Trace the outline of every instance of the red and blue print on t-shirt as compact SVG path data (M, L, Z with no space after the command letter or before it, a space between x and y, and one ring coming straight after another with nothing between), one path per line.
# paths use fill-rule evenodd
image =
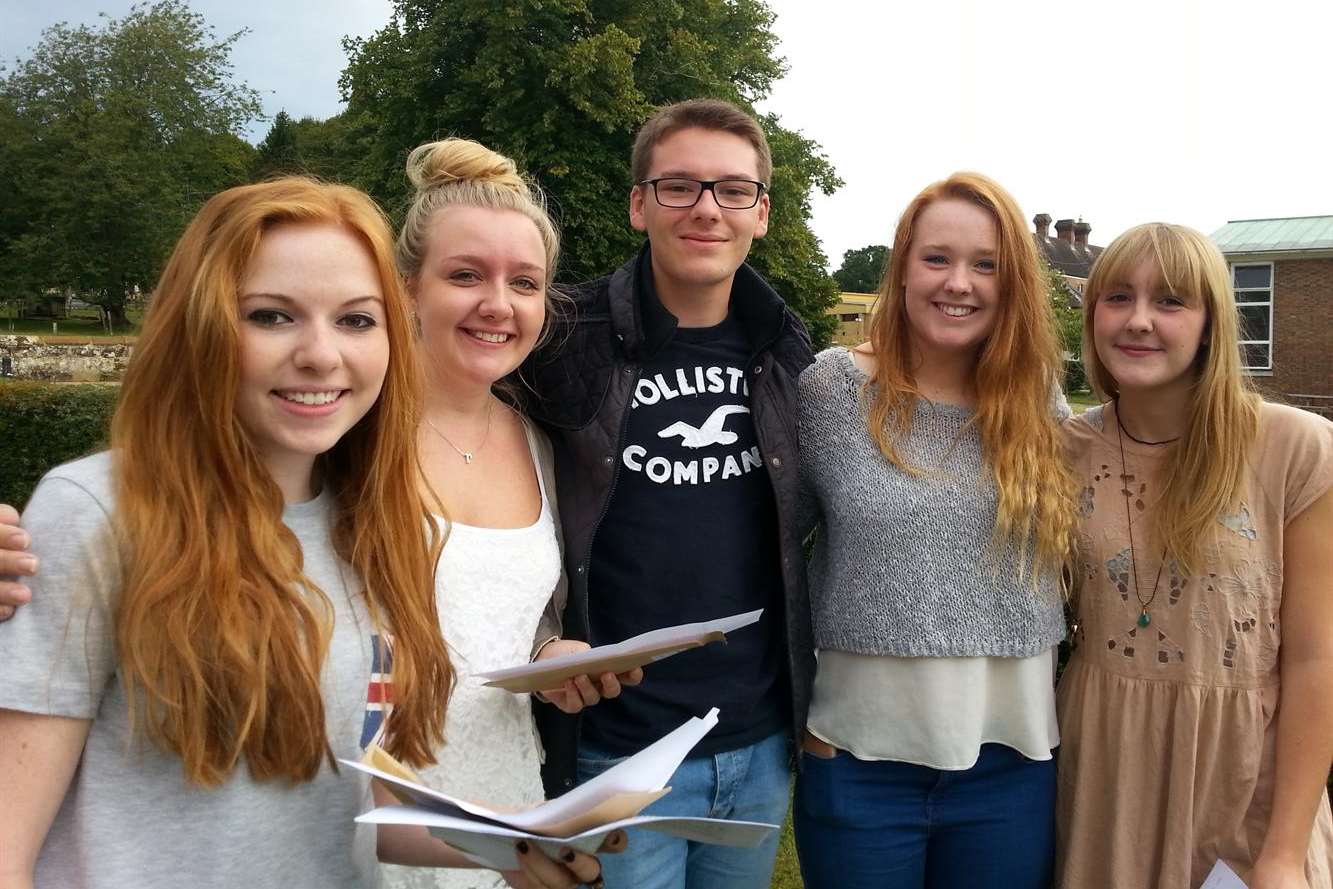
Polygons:
M392 682L393 640L391 635L372 635L372 670L368 686L366 705L359 747L365 750L373 743L382 746L386 717L393 707Z

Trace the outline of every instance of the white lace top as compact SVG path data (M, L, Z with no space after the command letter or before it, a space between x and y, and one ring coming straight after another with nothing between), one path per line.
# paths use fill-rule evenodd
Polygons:
M445 746L437 754L438 764L418 771L427 783L449 794L499 807L526 807L544 799L539 769L541 756L528 695L483 687L475 674L528 661L538 624L559 577L560 559L547 492L538 471L542 507L538 520L528 527L513 529L480 528L452 522L437 571L436 590L443 631L459 679L448 706L445 725ZM391 889L489 889L506 885L494 871L384 866L382 885ZM538 467L538 454L532 430L527 431L534 467Z

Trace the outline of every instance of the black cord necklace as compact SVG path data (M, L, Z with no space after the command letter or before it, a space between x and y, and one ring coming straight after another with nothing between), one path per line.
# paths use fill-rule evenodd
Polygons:
M1124 435L1129 437L1133 441L1141 445L1156 446L1164 445L1173 443L1179 440L1179 436L1161 441L1149 441L1137 438L1130 432L1125 427L1122 421L1118 398L1115 403L1116 407L1115 411L1118 428Z
M1136 559L1136 549L1134 544L1129 489L1129 482L1122 437L1129 434L1120 422L1119 406L1117 401L1116 413L1121 472L1122 491L1124 495L1127 525L1130 548L1135 597L1142 609L1136 624L1144 629L1151 623L1150 608L1157 594L1162 572L1166 559L1166 553L1164 549L1150 595L1146 601L1141 596ZM1164 444L1170 442L1139 442L1143 444ZM1139 441L1130 435L1131 440Z

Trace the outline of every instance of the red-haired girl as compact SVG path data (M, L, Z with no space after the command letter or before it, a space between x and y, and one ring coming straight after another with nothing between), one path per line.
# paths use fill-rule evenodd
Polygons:
M1060 579L1075 524L1072 478L1065 467L1058 423L1064 400L1052 397L1062 362L1036 249L1015 201L990 178L961 172L920 192L900 218L867 342L851 350L829 349L801 376L801 473L818 511L818 534L810 567L811 608L818 665L793 809L805 885L817 889L899 886L1037 889L1049 885L1053 855L1056 726L1053 682L1056 646L1066 635Z
M183 234L164 271L122 388L108 451L56 468L41 481L23 515L43 564L32 602L0 629L7 670L0 691L0 776L0 885L7 887L299 886L356 887L375 884L376 829L353 822L370 801L367 781L335 770L335 757L359 757L372 711L366 704L374 664L392 677L394 705L384 740L391 753L416 766L433 760L453 679L432 591L432 568L439 541L421 492L417 452L418 374L388 226L372 202L359 191L300 178L225 190L207 202ZM597 876L596 860L575 855L567 868L521 848L518 886L568 886ZM380 831L379 850L423 864L467 866L462 856L430 838L395 844L393 830Z

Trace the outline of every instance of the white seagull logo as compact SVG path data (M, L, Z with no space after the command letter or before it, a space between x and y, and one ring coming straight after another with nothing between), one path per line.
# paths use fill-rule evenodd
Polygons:
M725 420L730 414L749 413L748 407L737 405L724 405L714 410L702 426L697 428L683 421L678 421L659 432L657 437L666 438L680 435L684 447L694 449L715 445L725 445L735 443L738 438L737 434L724 429Z

